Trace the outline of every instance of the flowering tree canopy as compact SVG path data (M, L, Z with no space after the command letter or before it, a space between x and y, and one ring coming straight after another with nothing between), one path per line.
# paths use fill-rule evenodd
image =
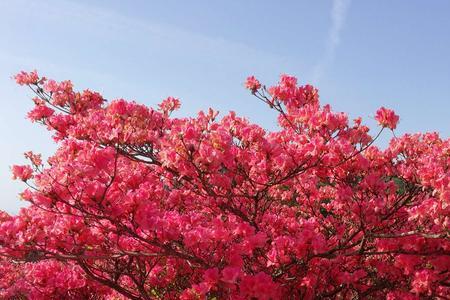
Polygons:
M122 99L106 102L100 94L87 90L77 93L69 81L58 82L41 77L35 72L22 72L14 77L18 83L30 87L35 94L34 106L27 117L51 131L59 149L45 162L34 152L25 153L30 165L12 167L13 178L24 181L27 187L20 196L31 204L14 216L0 212L0 298L5 299L351 299L395 299L450 298L450 140L441 139L437 133L411 134L393 138L385 150L375 147L374 142L381 132L395 129L400 118L391 110L381 107L374 116L381 128L374 138L359 117L350 123L346 114L333 112L329 105L320 105L317 89L310 85L298 85L296 78L284 74L275 86L265 87L253 76L247 79L245 87L278 115L279 131L268 131L231 112L219 118L217 110L200 111L196 117L176 118L170 114L180 106L179 100L169 97L155 109Z

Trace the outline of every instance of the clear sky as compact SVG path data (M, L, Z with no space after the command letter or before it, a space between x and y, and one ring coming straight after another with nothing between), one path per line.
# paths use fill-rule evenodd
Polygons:
M232 109L269 129L275 128L275 115L243 89L243 80L252 73L269 85L275 82L281 73L296 75L303 82L313 83L320 89L322 102L331 104L335 110L348 112L351 117L361 116L372 126L374 111L381 106L393 108L402 117L397 132L437 131L447 139L450 135L450 0L399 0L355 1L344 0L290 1L180 1L46 0L32 1L18 0L10 1L2 0L0 4L0 128L2 135L0 153L0 208L15 213L21 204L16 196L24 185L12 181L9 166L24 162L22 153L31 149L49 156L55 148L44 128L31 124L24 116L32 106L29 91L14 84L10 77L19 71L36 69L42 74L59 80L71 79L79 89L89 88L101 92L107 99L124 98L151 105L170 95L181 98L183 105L180 115L195 114L198 110L213 107L224 113Z

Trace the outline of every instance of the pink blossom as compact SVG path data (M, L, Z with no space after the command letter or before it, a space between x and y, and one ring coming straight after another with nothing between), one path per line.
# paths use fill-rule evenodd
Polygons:
M35 166L39 166L43 163L42 162L41 154L35 154L31 151L29 151L24 153L25 158L29 159Z
M227 267L222 270L222 280L227 283L235 283L239 276L241 272L239 268L235 267Z
M431 286L434 280L433 276L434 277L432 272L428 270L423 270L416 272L414 275L414 279L412 283L412 291L418 294L429 294L431 291Z
M178 98L171 97L169 97L162 101L162 103L159 104L159 108L164 112L171 112L176 110L180 108L181 104Z
M19 85L37 84L40 80L40 78L38 75L36 70L29 72L22 71L14 76L14 78Z
M253 76L249 76L246 80L245 85L245 87L251 91L253 93L254 93L259 89L261 88L261 85L259 81Z
M35 121L39 121L43 119L45 119L53 115L54 114L54 110L44 105L36 105L35 108L28 113L28 118L34 122Z
M359 117L350 124L346 113L333 111L330 105L320 103L318 90L311 85L299 83L294 76L282 75L277 83L264 92L263 104L274 111L280 127L272 132L233 112L218 118L214 109L189 117L171 117L170 113L179 107L179 99L168 97L156 109L120 98L106 104L101 94L87 90L77 92L70 81L46 81L31 73L20 73L17 80L21 84L31 84L37 92L29 117L52 133L58 148L43 165L41 156L29 151L25 155L32 166L12 166L13 178L29 181L20 198L30 203L13 216L0 211L0 298L59 299L138 299L142 298L177 299L285 299L346 298L361 295L366 298L391 299L446 298L450 291L446 283L450 264L448 232L450 221L450 139L441 138L437 133L409 134L393 138L386 149L376 147L368 126ZM377 113L377 119L383 127L394 129L399 119L392 111L382 108ZM245 86L254 93L262 86L253 76Z
M395 129L397 125L399 120L399 116L395 114L396 113L392 110L388 109L384 107L381 107L381 108L377 110L375 118L381 126L389 128L389 129L393 130Z
M12 179L19 179L23 181L27 181L28 180L32 177L33 173L33 171L30 166L26 165L13 165L11 168L13 175Z

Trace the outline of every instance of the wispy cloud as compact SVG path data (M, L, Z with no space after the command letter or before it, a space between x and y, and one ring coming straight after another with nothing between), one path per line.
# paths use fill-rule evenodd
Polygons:
M330 27L326 43L326 47L324 55L320 59L314 68L313 73L313 81L317 83L321 78L326 69L333 61L335 57L337 48L339 46L342 29L345 21L350 4L351 0L333 0L331 12L331 27Z

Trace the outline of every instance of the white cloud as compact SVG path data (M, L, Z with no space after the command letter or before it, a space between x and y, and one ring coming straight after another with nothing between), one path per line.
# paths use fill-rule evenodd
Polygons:
M317 83L321 78L326 69L333 61L335 57L337 48L339 46L342 29L345 21L350 4L351 0L333 0L331 12L331 27L330 27L326 43L326 48L324 54L314 68L313 73L313 81Z

